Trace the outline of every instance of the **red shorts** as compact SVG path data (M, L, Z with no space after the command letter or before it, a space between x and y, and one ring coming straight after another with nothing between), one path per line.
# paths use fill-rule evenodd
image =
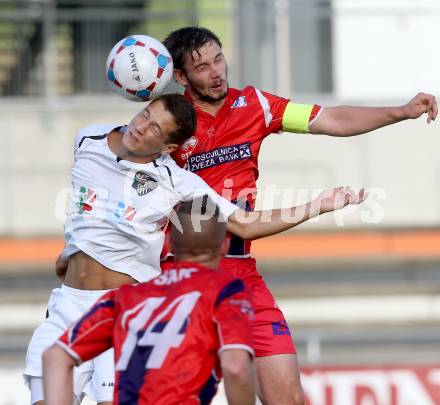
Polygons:
M257 272L255 259L251 258L222 258L220 265L220 269L236 276L245 282L245 284L252 294L253 304L255 315L253 323L253 330L254 348L256 357L260 357L281 354L296 354L296 349L289 328L281 310L278 307L273 297L261 275Z

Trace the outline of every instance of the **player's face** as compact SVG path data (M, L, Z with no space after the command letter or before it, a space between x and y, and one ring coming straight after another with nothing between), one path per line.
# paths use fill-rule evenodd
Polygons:
M141 157L146 157L153 154L171 152L173 148L173 144L167 143L169 134L177 129L174 117L168 110L166 110L162 101L157 101L151 103L134 117L128 125L127 129L122 138L122 143L127 150L133 155Z
M227 73L227 65L222 50L218 44L212 41L201 47L198 52L193 52L193 56L187 56L184 64L184 68L181 73L182 82L193 97L205 101L212 102L219 101L225 98L228 90Z

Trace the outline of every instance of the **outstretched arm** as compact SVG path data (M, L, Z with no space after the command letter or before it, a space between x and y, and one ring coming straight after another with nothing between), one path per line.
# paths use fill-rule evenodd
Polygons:
M248 239L252 240L268 236L285 231L321 214L338 210L343 208L349 204L359 204L367 198L368 195L363 188L358 194L348 187L339 187L334 189L326 190L319 194L317 198L305 204L290 208L262 211L248 212L240 209L234 212L228 219L227 230L244 239Z
M407 119L416 119L426 113L428 125L432 121L436 119L438 112L438 108L435 96L423 93L419 93L405 105L397 107L362 107L346 106L328 107L324 108L320 115L310 126L310 133L317 134L325 134L338 137L359 135Z

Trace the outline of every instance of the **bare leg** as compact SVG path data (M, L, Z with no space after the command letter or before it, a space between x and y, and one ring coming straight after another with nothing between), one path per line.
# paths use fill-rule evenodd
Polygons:
M258 395L263 405L305 405L305 399L300 379L299 368L296 355L290 354L281 354L255 358L258 384Z

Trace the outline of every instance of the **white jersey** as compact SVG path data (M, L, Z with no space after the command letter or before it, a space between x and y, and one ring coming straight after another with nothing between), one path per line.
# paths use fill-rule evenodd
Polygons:
M109 148L107 136L112 130L121 128L114 125L96 125L80 130L76 139L74 164L71 172L72 178L72 200L65 226L65 239L66 245L62 255L65 259L81 250L109 269L128 274L139 282L148 281L160 273L160 256L164 240L164 227L173 208L178 202L208 194L220 208L221 215L225 220L238 208L214 192L200 177L179 167L169 155L163 155L152 162L145 164L135 163L118 158Z

